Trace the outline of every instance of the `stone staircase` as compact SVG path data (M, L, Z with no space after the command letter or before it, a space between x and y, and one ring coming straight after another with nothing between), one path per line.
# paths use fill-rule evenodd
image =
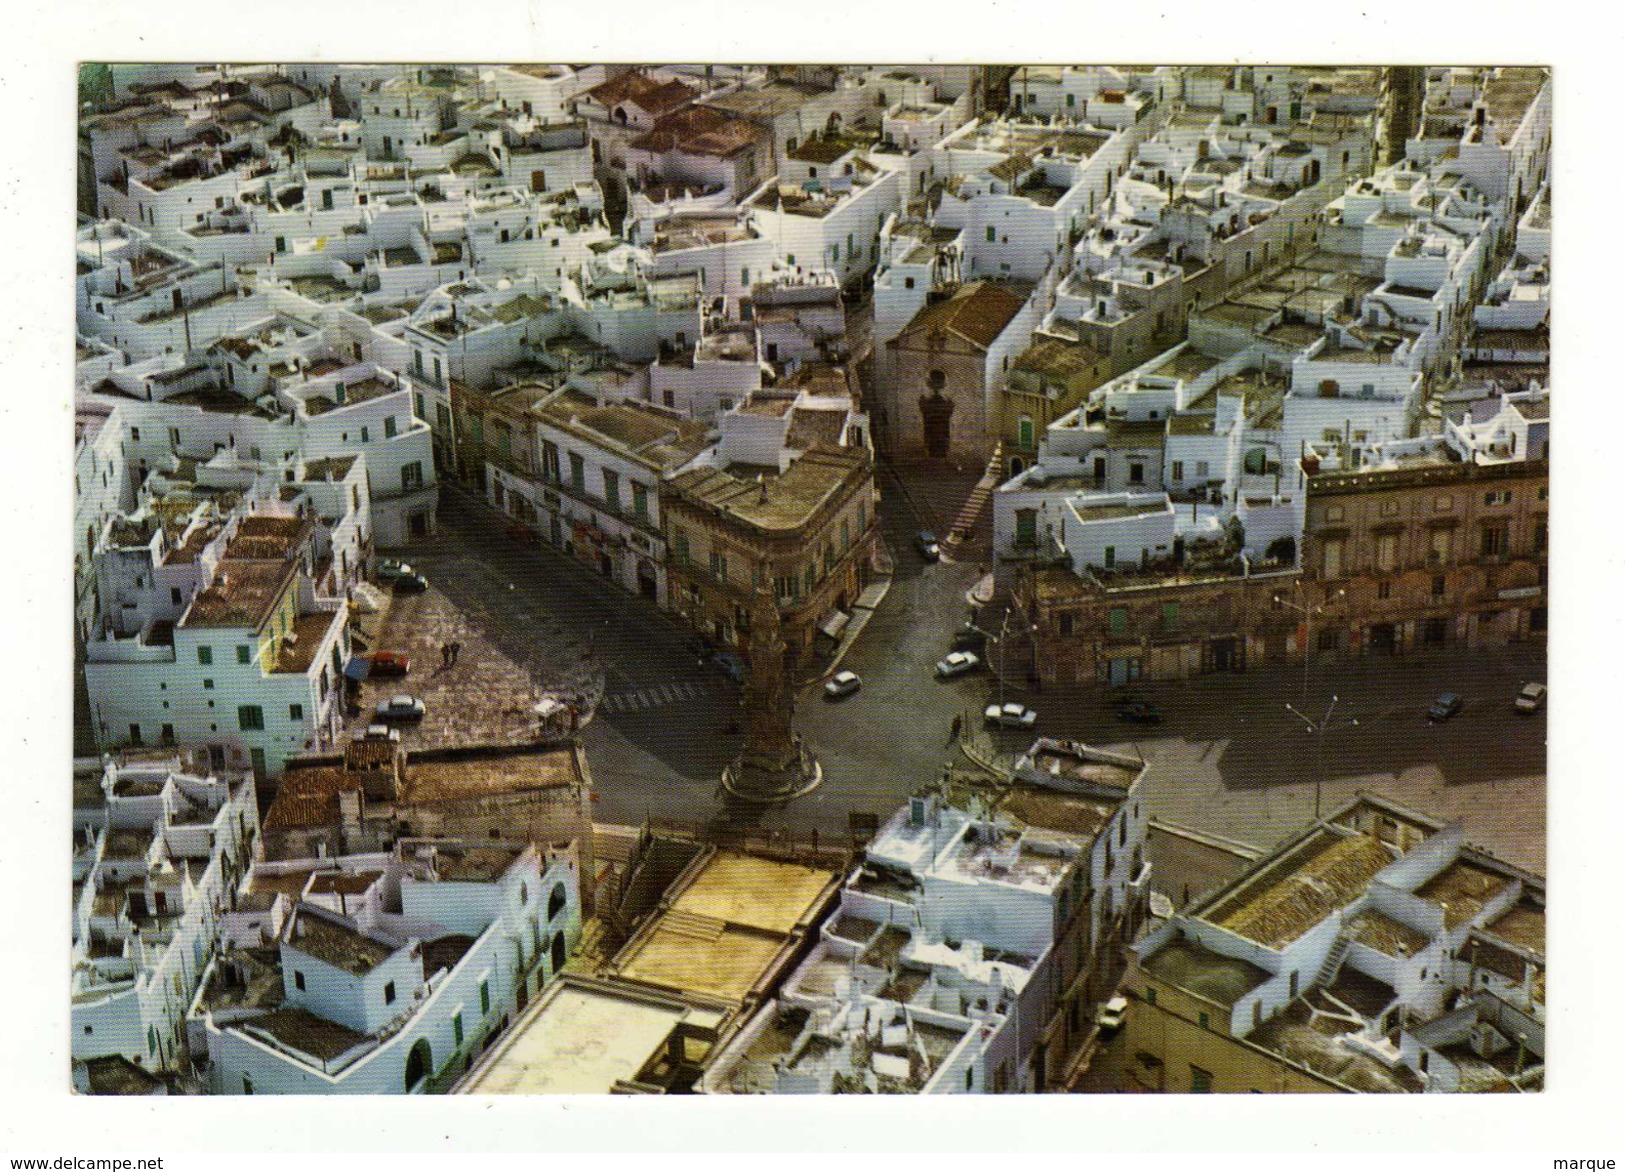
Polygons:
M1334 982L1348 953L1351 943L1351 938L1346 928L1341 929L1317 974L1315 986L1323 989Z
M1004 445L1002 440L996 444L981 478L976 484L962 506L943 544L944 553L952 554L961 544L969 541L996 487L1003 480L1004 456Z

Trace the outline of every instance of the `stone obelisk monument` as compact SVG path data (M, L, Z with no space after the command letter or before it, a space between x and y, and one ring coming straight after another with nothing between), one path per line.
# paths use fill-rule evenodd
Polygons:
M785 646L780 618L768 578L765 574L753 595L747 649L749 663L742 701L746 725L745 742L739 756L723 771L722 786L737 798L759 802L784 801L810 791L822 781L821 768L793 730L793 691L785 673Z

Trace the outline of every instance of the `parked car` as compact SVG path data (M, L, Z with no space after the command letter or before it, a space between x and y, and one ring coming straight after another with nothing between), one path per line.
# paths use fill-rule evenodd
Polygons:
M384 724L373 723L367 726L365 730L355 735L354 739L358 742L375 741L386 741L397 742L401 739L399 731Z
M379 722L410 721L418 721L423 719L426 713L426 707L422 700L406 694L400 694L378 703L375 708L375 720Z
M967 651L953 651L935 665L935 675L941 679L950 679L971 672L981 665L981 661L977 655Z
M988 635L969 621L955 631L950 647L954 651L971 651L980 653L984 650L987 642Z
M1461 711L1463 704L1461 696L1455 693L1448 692L1440 695L1428 710L1428 720L1435 723L1444 721Z
M378 581L382 583L392 583L401 577L414 575L416 571L408 563L395 559L384 559L378 563L375 575Z
M1111 998L1097 1012L1097 1022L1100 1031L1104 1036L1114 1033L1124 1025L1128 1003L1127 997L1119 995Z
M364 655L363 659L370 665L368 675L376 677L405 677L410 671L410 657L403 653L387 650L379 650Z
M428 589L428 583L426 577L420 573L413 572L396 577L393 581L393 589L399 593L422 593Z
M825 683L824 692L826 699L833 700L849 696L857 692L862 686L861 678L855 673L850 671L841 671Z
M1133 700L1119 706L1117 713L1119 719L1130 723L1149 724L1159 724L1162 719L1162 713L1157 706L1141 700Z
M1015 702L1008 702L1001 707L996 704L987 706L984 713L985 721L988 725L1014 729L1030 729L1034 726L1037 716L1035 711Z
M940 547L933 533L929 531L920 531L916 536L916 545L923 558L928 562L935 562L939 560L941 552Z
M1521 714L1532 714L1544 706L1547 694L1547 688L1545 684L1531 682L1524 685L1517 697L1514 704L1515 710Z
M744 681L745 669L744 661L737 655L731 652L724 651L715 653L712 660L728 678L737 683Z

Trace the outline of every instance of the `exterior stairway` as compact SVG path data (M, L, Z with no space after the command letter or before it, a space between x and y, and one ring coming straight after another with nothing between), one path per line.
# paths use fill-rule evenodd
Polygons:
M986 507L994 490L1003 478L1002 471L1004 467L1004 444L1002 440L996 444L983 475L964 502L943 544L944 552L950 554L971 536L983 511Z
M1341 929L1317 974L1315 986L1322 988L1329 986L1336 978L1350 947L1351 939L1346 928Z

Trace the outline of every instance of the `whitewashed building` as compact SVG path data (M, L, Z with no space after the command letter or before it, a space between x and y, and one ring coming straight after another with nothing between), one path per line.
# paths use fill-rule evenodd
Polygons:
M1107 994L1097 962L1112 952L1141 916L1149 874L1143 847L1147 820L1138 789L1143 763L1074 744L1040 740L1024 758L1013 782L993 793L970 793L956 800L932 791L913 798L880 829L841 891L840 909L825 922L817 945L766 1006L714 1059L701 1087L709 1093L907 1093L940 1094L1041 1092L1057 1085L1088 1033L1094 1005Z
M217 930L231 892L251 863L260 826L252 777L214 775L179 752L76 761L74 774L75 840L71 1051L75 1064L116 1055L151 1073L188 1071L185 1014L216 945Z
M401 1094L443 1090L563 966L581 936L575 854L507 843L404 839L390 853L258 864L237 895L238 918L257 921L259 938L219 953L189 1014L188 1028L208 1055L207 1084L215 1094Z

